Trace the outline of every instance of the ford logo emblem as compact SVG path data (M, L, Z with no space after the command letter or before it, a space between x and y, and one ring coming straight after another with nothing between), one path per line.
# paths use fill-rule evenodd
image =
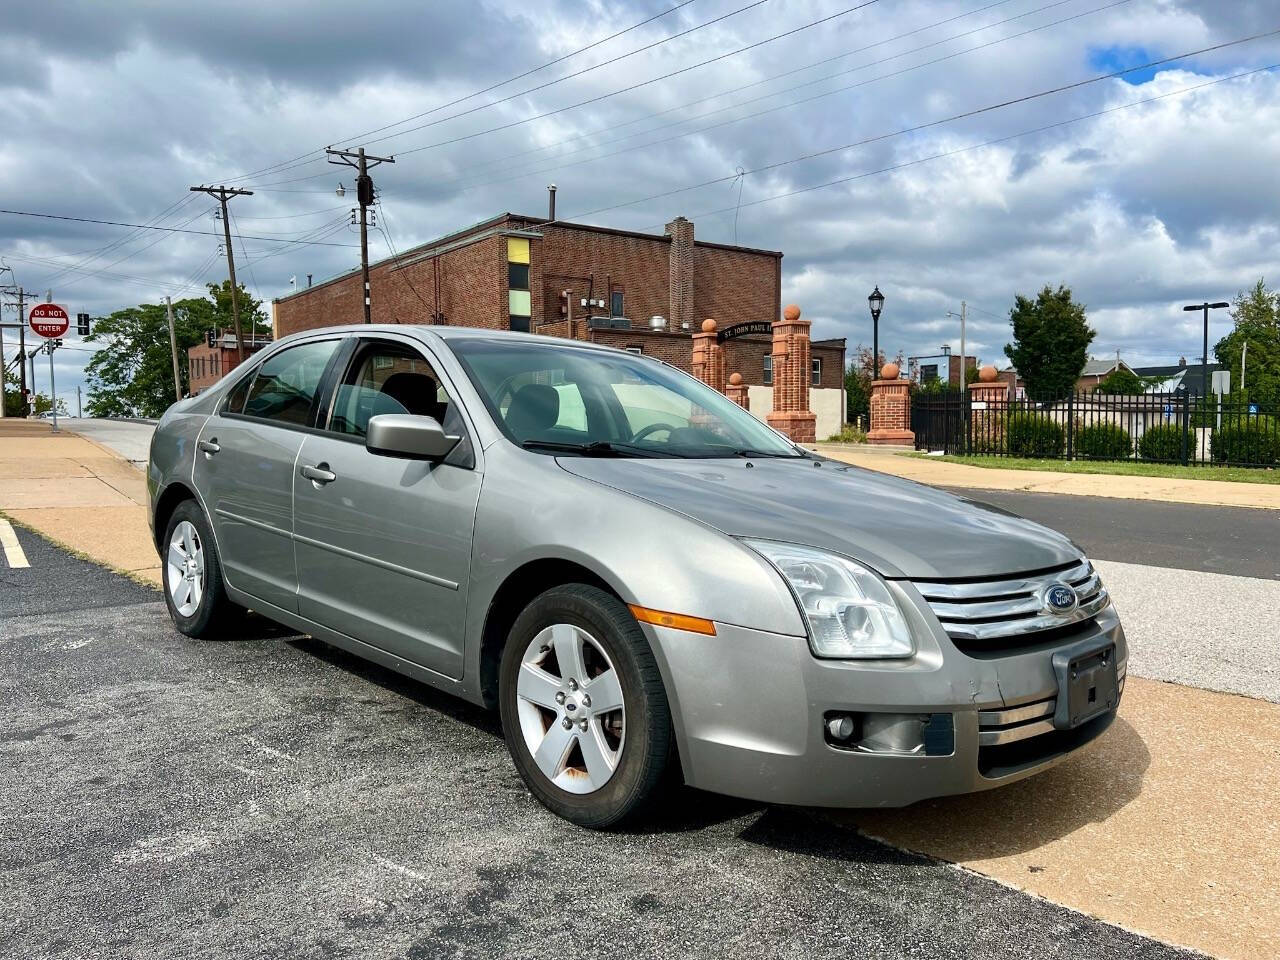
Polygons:
M1075 591L1070 585L1063 583L1053 583L1045 588L1042 595L1042 600L1047 611L1056 614L1066 614L1075 609L1078 603L1078 597Z

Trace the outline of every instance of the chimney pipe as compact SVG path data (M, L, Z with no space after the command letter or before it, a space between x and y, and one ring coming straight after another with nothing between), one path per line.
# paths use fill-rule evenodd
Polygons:
M556 217L556 194L557 188L554 183L548 186L549 200L549 204L548 221L555 221Z

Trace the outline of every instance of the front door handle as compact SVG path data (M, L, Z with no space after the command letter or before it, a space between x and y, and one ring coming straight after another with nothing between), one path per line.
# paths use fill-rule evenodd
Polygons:
M337 475L328 469L328 465L324 463L317 465L303 465L300 470L301 475L310 480L318 486L332 482L337 479Z
M198 444L199 449L205 454L207 459L212 458L212 456L220 451L220 446L215 438L208 440L200 440Z

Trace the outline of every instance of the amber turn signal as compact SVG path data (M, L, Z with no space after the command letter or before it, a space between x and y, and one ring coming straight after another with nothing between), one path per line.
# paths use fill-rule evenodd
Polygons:
M630 604L629 609L638 621L664 627L683 630L710 636L716 635L715 625L711 620L675 613L656 610L636 605Z

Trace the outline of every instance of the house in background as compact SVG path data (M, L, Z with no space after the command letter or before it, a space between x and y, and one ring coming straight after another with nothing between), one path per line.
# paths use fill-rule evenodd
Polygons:
M205 343L188 348L189 396L195 396L211 387L239 364L239 354L234 333L211 330L207 332ZM246 336L244 343L246 360L272 342L271 335L257 333Z
M1201 364L1195 363L1189 364L1184 356L1177 365L1148 366L1133 368L1136 374L1145 378L1162 378L1146 388L1148 393L1169 393L1185 390L1194 395L1205 395L1203 372ZM1230 371L1227 366L1217 363L1209 363L1208 368L1210 393L1230 393Z
M943 352L936 355L907 357L907 377L913 382L921 385L945 378L950 387L957 388L961 387L960 368L960 357L944 348ZM964 364L971 370L976 369L978 365L976 356L966 355Z
M1118 370L1125 370L1132 373L1137 371L1117 356L1113 358L1103 359L1089 359L1076 381L1076 392L1091 392L1096 389L1100 382L1110 375Z

